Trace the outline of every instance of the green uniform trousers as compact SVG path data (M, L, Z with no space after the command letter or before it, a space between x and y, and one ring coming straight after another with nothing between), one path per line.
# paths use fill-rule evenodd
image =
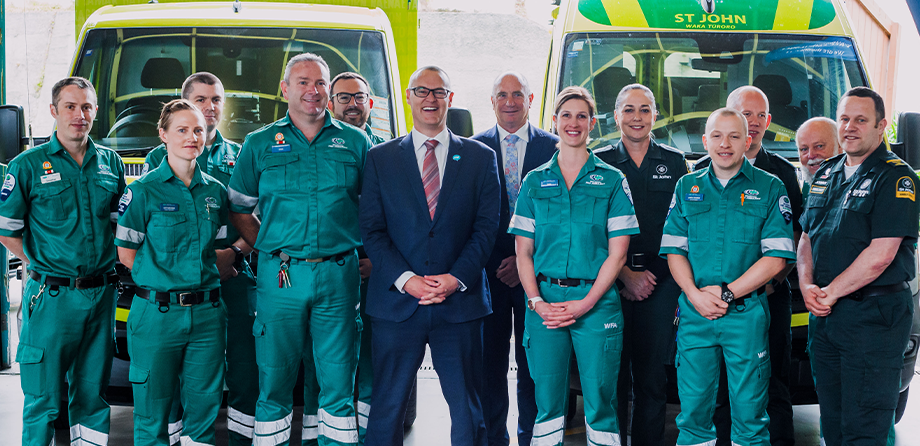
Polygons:
M770 318L765 296L747 298L743 305L729 304L728 313L712 322L700 315L683 293L680 298L680 318L678 334L677 373L681 411L676 420L679 431L677 445L697 445L716 441L716 432L713 421L721 365L719 360L724 358L728 380L728 390L731 408L731 441L741 446L769 446L769 418L766 411L771 367L767 332Z
M82 290L59 288L55 291L28 277L22 300L23 324L16 359L20 364L21 385L24 395L22 445L47 446L51 443L54 433L53 423L58 417L63 381L67 377L71 444L80 446L106 445L108 441L110 408L104 397L110 376L113 353L115 287L108 286Z
M358 309L360 280L357 255L349 255L339 263L333 260L315 263L291 259L288 271L291 287L279 288L278 273L281 262L278 257L265 254L259 257L258 297L256 318L252 331L255 337L260 393L256 409L253 444L257 446L287 445L290 438L293 398L292 393L301 363L315 363L315 380L319 387L318 409L314 420L309 408L304 409L304 439L312 435L314 428L320 445L340 444L351 445L359 442L353 397L355 372L360 339L361 321ZM305 384L305 405L309 399L306 394L311 384ZM305 376L304 383L311 383L310 376Z
M256 284L252 278L242 273L224 282L221 287L222 300L227 310L226 351L226 383L228 390L227 426L229 434L229 446L251 446L255 419L255 409L259 394L258 381L258 370L255 353L255 339L252 334L252 329L255 319L251 301L256 292Z
M360 335L361 339L356 376L356 383L355 388L357 395L356 409L358 426L359 445L363 445L365 440L368 417L370 412L373 371L371 359L371 324L363 324L363 329ZM302 446L314 446L318 444L318 405L319 386L316 379L316 371L311 348L305 348L304 355L304 399L302 441ZM367 290L367 280L361 282L360 291L360 314L363 321L368 320L365 313ZM307 345L312 345L312 340L307 332Z
M533 311L528 311L525 317L525 329L523 342L531 375L535 384L535 397L538 409L531 446L554 446L563 444L565 415L568 407L569 383L569 369L573 350L576 357L583 392L588 444L600 446L620 446L616 392L623 338L623 319L619 295L614 287L598 301L592 309L567 328L547 329L541 317ZM582 300L590 289L590 284L567 288L540 282L541 297L549 303Z
M221 403L224 378L224 357L226 334L226 305L215 306L208 302L187 307L172 303L167 311L161 312L156 302L134 296L128 320L128 348L131 359L129 379L132 384L134 396L134 444L138 446L169 445L169 417L178 386L181 406L184 410L181 422L182 444L215 445L215 423Z
M816 318L810 346L811 358L821 414L821 427L826 445L881 445L892 438L894 412L899 398L900 375L914 311L909 289L891 295L865 298L859 301L847 298L838 300L829 316Z

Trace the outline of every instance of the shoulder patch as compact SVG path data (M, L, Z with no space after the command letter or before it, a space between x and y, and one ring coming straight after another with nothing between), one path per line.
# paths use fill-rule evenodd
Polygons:
M791 223L793 216L791 203L787 195L783 195L779 198L778 203L779 209L784 218L784 219L787 224Z
M634 205L632 196L631 195L631 191L626 178L624 177L622 180L622 187L624 192L627 196L630 202L630 203Z
M906 198L915 201L915 188L914 179L908 176L904 176L898 179L896 187L896 198Z
M902 160L898 158L896 158L892 159L886 160L886 162L894 166L903 166L907 165Z
M118 211L120 216L124 215L128 207L133 199L133 195L132 190L128 187L123 195L119 201Z
M666 220L669 216L671 212L676 205L677 201L677 194L676 191L673 195L672 193L672 199L669 206L668 211L666 218Z
M150 166L151 165L147 162L146 161L143 165L142 172L141 170L141 175L144 175L149 172Z
M5 178L2 187L0 190L0 201L5 201L9 196L14 189L16 185L16 180L12 173L8 173Z

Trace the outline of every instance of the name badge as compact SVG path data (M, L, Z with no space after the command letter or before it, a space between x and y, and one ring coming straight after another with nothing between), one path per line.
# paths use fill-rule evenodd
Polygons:
M557 179L553 179L551 180L545 180L541 181L540 186L542 188L554 187L558 187L559 183Z
M291 145L289 144L278 144L276 145L272 145L271 148L271 152L274 153L282 153L291 152Z
M179 210L179 208L178 204L168 203L161 203L160 206L160 210L166 212L175 212Z
M55 174L50 174L42 176L41 177L41 183L44 184L60 181L61 179L61 174L59 173L53 173Z
M698 202L703 201L704 195L705 194L699 193L689 193L685 194L685 201L695 202Z

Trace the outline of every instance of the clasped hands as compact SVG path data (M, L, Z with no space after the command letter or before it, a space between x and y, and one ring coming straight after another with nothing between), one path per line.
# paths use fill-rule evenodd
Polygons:
M552 329L565 327L575 323L575 321L593 308L593 305L587 303L587 297L582 300L569 301L554 303L549 303L544 301L535 303L534 310L544 321L544 324L547 328Z
M818 317L823 317L828 316L831 312L831 307L836 303L839 298L834 296L827 291L829 287L821 288L814 284L805 284L801 289L804 302L809 312Z
M449 296L458 290L460 285L459 280L450 274L440 274L442 275L422 276L415 275L407 281L403 288L406 292L419 300L419 305L429 305L442 303Z

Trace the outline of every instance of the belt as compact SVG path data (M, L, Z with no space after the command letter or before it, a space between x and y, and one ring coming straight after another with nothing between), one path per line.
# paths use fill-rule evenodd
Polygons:
M628 254L626 260L626 265L635 271L642 271L646 269L648 265L647 261L650 257L643 253L635 253L633 254Z
M286 262L292 260L311 263L319 263L332 260L339 262L354 252L354 250L350 250L324 257L318 258L299 258L293 257L279 250L271 253L272 257L277 257Z
M842 298L848 298L857 301L861 301L865 298L876 297L892 294L902 291L909 288L907 281L892 285L878 286L867 286L860 289L855 292L845 296Z
M750 293L741 297L736 298L731 302L736 306L744 306L744 302L748 299L753 297L754 293L758 295L763 296L766 292L766 285L760 287L753 293Z
M119 282L118 275L114 272L95 276L80 277L73 279L65 277L56 277L48 275L44 275L44 283L51 287L52 290L62 287L78 289L79 290L96 288L111 284L115 284ZM34 270L29 270L29 277L38 282L42 282L42 275Z
M588 285L593 284L596 280L580 279L556 279L547 277L541 273L537 276L537 280L541 282L548 282L557 285L561 287L575 287L579 286L583 284Z
M138 287L135 292L136 295L142 298L150 300L151 295L153 295L153 300L159 304L161 308L166 306L167 310L170 303L174 303L184 307L191 306L207 302L211 302L215 306L219 305L220 293L220 288L216 288L210 291L184 292L156 292Z

